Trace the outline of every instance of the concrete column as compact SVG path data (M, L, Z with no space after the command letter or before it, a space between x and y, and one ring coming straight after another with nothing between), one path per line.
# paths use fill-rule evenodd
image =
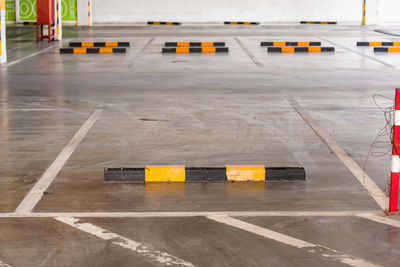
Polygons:
M0 64L5 63L6 63L7 59L6 50L6 29L5 10L5 0L0 0Z
M55 20L55 25L56 29L55 36L55 40L61 41L62 39L62 7L61 0L54 0L54 6L55 12L54 10Z
M365 1L366 6L365 17L365 25L373 25L377 23L377 14L378 4L378 0L366 0L361 0L364 2Z
M77 25L80 26L92 26L92 0L77 0Z

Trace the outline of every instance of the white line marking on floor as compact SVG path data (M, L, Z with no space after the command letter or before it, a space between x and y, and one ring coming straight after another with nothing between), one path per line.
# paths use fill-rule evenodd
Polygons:
M336 43L321 37L318 39L320 39L342 48L346 50L359 55L363 57L365 57L372 60L382 64L388 67L395 68L395 66L387 63L381 60L375 58L371 56L367 55L364 54L346 47L338 44Z
M264 237L292 246L299 248L311 247L315 247L315 245L311 243L298 239L289 236L264 228L238 220L228 216L207 216L207 218L212 220L238 228Z
M52 45L39 51L29 55L17 60L13 61L10 62L4 65L6 67L10 67L23 61L27 59L43 53L55 47L57 45L55 44L53 45Z
M252 217L316 217L314 216L323 217L330 217L361 216L365 215L378 216L382 216L385 214L381 211L247 211L227 211L225 212L38 212L30 213L32 212L22 213L0 213L0 218L18 218L65 217L83 217L110 218L136 218L159 217L192 217L205 216L203 217L211 216Z
M358 217L374 221L375 222L376 222L400 228L400 221L394 220L387 217L375 215L373 214L360 214L356 216Z
M14 212L18 213L27 213L31 212L42 197L43 194L48 188L64 165L95 123L99 118L103 110L95 110L83 124L64 148L60 153L55 160L51 165L40 178L25 197Z
M6 64L4 64L4 67L9 67L19 63L29 58L36 56L45 52L57 46L57 44L54 44L50 46L46 48L45 48L27 56L23 57L23 58L12 61ZM67 39L67 40L62 41L62 43L68 42L71 39Z
M114 244L130 250L135 252L142 256L147 257L153 260L168 266L195 266L191 263L186 261L162 251L154 250L141 243L132 240L106 230L90 223L81 222L77 219L72 217L59 217L55 219L80 230L100 238L104 240L110 241Z
M318 254L320 256L332 259L351 266L360 267L365 267L380 266L374 264L367 261L343 254L337 251L318 244L315 244L305 241L283 234L252 224L239 220L226 216L208 216L207 218L248 232L274 240L281 243L301 249L304 249L309 252Z
M5 263L0 260L0 267L11 267L11 266Z
M22 48L29 45L32 45L32 43L27 43L23 45L22 45L9 49L7 49L7 53L8 53L15 50Z
M382 210L386 210L389 203L389 199L379 187L363 170L337 143L321 125L307 112L293 99L286 99L289 103L295 110L309 125L315 132L326 144L336 155L344 164L372 197L373 197Z

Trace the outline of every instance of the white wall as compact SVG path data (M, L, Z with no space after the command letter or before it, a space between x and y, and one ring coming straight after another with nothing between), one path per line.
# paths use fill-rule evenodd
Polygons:
M383 22L381 23L388 22L400 22L400 0L378 0L378 22Z
M361 23L362 13L362 0L111 0L92 0L93 10L93 17L94 23L117 22L126 22L163 21L200 22L218 22L227 20L240 21L283 22L298 22L302 20L318 20ZM380 21L400 21L400 0L368 0L367 3L374 2L374 9L377 1L381 2ZM370 14L376 14L376 10L372 10L368 10ZM371 20L376 21L374 16Z
M161 21L206 22L231 20L242 21L296 22L303 20L361 21L362 0L111 0L93 0L93 15L94 23L99 22L128 22L149 21L154 20Z

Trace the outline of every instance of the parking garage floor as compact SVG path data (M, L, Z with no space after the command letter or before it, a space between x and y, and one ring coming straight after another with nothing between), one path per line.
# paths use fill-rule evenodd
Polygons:
M386 122L382 109L393 105L394 89L399 86L400 54L384 53L374 54L372 47L356 47L356 41L397 41L400 37L378 32L372 27L325 25L285 26L214 26L126 26L83 28L65 27L63 42L35 44L34 26L7 26L8 63L0 68L0 266L361 266L398 266L400 259L400 221L396 216L385 217L377 198L386 198L369 187L369 179L377 184L380 191L386 193L390 174L390 139L384 136L372 143ZM229 183L104 183L103 173L105 167L143 167L147 165L183 165L193 167L222 167L231 164L262 164L272 167L305 167L307 174L306 182ZM130 47L125 54L60 55L59 47L67 47L69 41L130 41ZM305 54L272 54L259 45L261 41L321 41L323 46L335 47L335 53ZM162 54L161 49L166 41L225 42L230 51L225 54ZM350 167L349 158L368 174L361 177ZM343 157L326 138L327 134L347 155ZM35 195L35 183L47 182L40 195ZM394 30L386 26L385 31L394 34Z

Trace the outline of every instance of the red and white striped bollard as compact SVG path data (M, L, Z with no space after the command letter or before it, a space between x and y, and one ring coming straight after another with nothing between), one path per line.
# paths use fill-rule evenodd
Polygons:
M394 115L393 138L392 158L391 163L391 174L390 193L389 212L398 212L398 205L399 185L400 163L400 156L399 158L400 150L400 88L397 88L395 95L395 108Z

